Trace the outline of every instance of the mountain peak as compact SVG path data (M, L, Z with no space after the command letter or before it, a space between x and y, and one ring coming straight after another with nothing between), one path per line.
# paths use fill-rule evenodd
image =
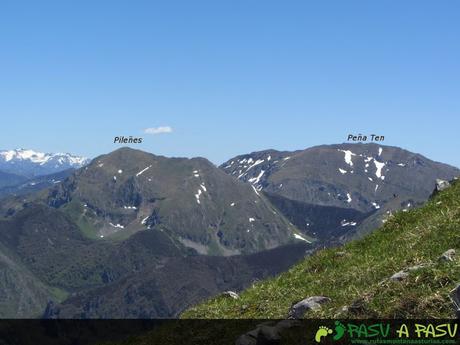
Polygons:
M0 151L0 170L7 172L30 177L54 173L71 168L79 168L89 163L89 159L85 157L75 155L68 153L46 153L24 148L19 148L11 150L4 150Z

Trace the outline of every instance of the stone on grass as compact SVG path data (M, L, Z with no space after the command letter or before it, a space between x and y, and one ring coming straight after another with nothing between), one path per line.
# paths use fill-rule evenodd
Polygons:
M395 281L401 281L407 278L409 275L406 271L402 270L392 275L389 279Z
M439 258L442 261L454 261L454 258L456 253L455 249L450 249L448 250L442 254Z
M450 185L449 181L441 179L436 179L436 191L439 192L444 190L450 187Z
M291 306L288 315L288 319L298 319L302 318L307 311L312 310L316 310L321 308L321 304L329 302L330 298L322 296L313 296L306 298L295 304Z
M239 299L239 295L235 292L231 291L226 291L222 293L222 296L227 297L229 297L236 300L237 299Z

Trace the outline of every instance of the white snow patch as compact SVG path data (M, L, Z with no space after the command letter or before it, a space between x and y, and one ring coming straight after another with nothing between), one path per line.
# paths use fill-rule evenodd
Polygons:
M252 185L251 186L256 194L259 196L260 196L260 195L256 188Z
M135 210L138 208L134 206L123 206L124 209L131 209Z
M383 180L385 178L382 175L382 170L385 165L385 163L374 160L374 163L376 167L376 176L381 179Z
M343 227L348 226L356 226L357 224L357 223L352 221L348 221L345 219L344 218L341 222L341 226Z
M369 181L373 181L374 180L370 177L368 177Z
M375 209L380 209L380 205L376 204L378 203L372 202L372 206L373 205Z
M255 219L251 217L250 219L249 217L249 222L251 223L255 221Z
M407 165L403 163L398 163L397 165L401 167L405 167Z
M200 204L200 196L202 193L201 189L198 189L198 191L196 195L195 193L195 197L198 204Z
M122 174L124 172L121 170L122 169L118 170L118 174Z
M345 174L348 172L345 170L340 168L338 169L341 174Z
M116 181L117 179L117 177L115 176L113 176L113 180Z
M379 148L379 151L378 156L381 156L383 150L380 146Z
M264 160L261 160L259 159L250 166L247 169L247 171L260 164L264 162ZM250 163L249 160L248 163ZM251 161L252 163L252 158Z
M286 157L282 160L284 161L288 160L292 157L289 156L287 157Z
M149 169L152 165L151 165L147 167L142 170L135 175L138 176L139 176Z
M141 224L145 224L147 220L149 217L148 215L147 218L146 216L143 220L142 218Z
M270 154L267 158L267 161L270 161L271 160L271 156Z
M343 152L345 154L344 159L347 165L353 166L352 157L357 155L352 152L353 151L347 150L340 150L340 149L337 151Z
M348 192L347 194L347 203L350 203L352 200L351 196Z
M235 205L235 203L233 202L229 205L232 207L236 206Z
M201 184L200 186L203 190L205 193L207 190L204 184Z
M379 186L377 183L375 187L375 192L377 192L377 190L379 187Z
M294 233L294 237L297 239L304 241L308 243L310 243L312 242L306 239L300 235L296 233Z
M112 223L109 223L112 227L119 228L123 229L124 227L124 226L117 223L116 225Z
M248 180L249 182L255 184L259 183L260 179L263 175L265 172L266 171L262 170L261 171L257 177L252 178Z

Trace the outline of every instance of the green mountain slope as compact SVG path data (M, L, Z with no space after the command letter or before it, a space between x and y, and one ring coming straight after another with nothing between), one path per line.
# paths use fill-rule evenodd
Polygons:
M440 256L449 249L460 250L460 184L456 180L451 187L432 198L421 208L399 213L387 219L386 223L377 231L358 241L353 241L342 247L319 251L279 276L256 284L242 293L237 300L221 297L210 300L183 313L182 318L286 318L292 304L311 296L326 296L332 300L319 309L307 312L303 317L326 318L365 318L369 317L390 318L454 318L455 312L449 297L449 291L456 287L460 279L460 261L457 257L452 261L439 260ZM407 270L408 274L406 278L399 281L389 279L392 275L402 270Z
M47 286L23 265L7 249L0 245L0 275L2 278L0 281L0 318L5 318L12 317L21 318L35 316L40 316L43 311L43 306L50 300L60 300L65 297L65 293L59 289L51 288Z
M250 185L237 180L226 174L204 158L167 158L128 148L121 148L111 153L97 157L87 166L77 171L61 183L41 192L22 197L5 199L0 205L0 214L10 217L30 203L40 203L61 210L69 216L89 239L124 240L136 233L150 230L163 232L176 242L201 254L229 256L227 255L247 254L299 241L297 228L280 215L267 199ZM302 236L307 240L314 240L307 236Z

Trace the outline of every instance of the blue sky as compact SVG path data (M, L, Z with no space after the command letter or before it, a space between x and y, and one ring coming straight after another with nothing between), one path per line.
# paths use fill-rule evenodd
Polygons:
M0 112L2 122L0 148L26 147L46 151L67 151L91 157L119 148L111 142L116 135L144 136L144 143L135 148L169 156L205 156L217 164L238 154L264 149L294 150L321 144L344 142L348 133L385 134L385 144L399 146L425 155L430 158L460 166L458 136L460 125L460 2L454 1L117 1L15 1L0 1ZM143 129L169 125L173 132L155 135L143 133Z

